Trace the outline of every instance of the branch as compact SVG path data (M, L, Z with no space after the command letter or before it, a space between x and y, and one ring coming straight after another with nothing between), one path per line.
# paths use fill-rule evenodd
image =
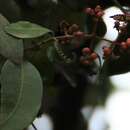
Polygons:
M92 33L93 37L90 44L90 48L93 49L93 45L95 38L94 38L96 35L96 33L98 25L99 18L97 18L96 17L95 22Z
M33 122L32 124L31 124L34 129L34 130L38 130L34 124Z
M52 37L48 39L42 41L37 44L34 45L30 47L24 49L24 51L35 50L33 49L40 48L42 46L44 46L44 44L49 43L51 41L55 41L65 39L65 38L72 39L77 38L73 35L64 35L62 36ZM85 34L84 37L85 40L92 39L92 40L95 39L102 40L112 43L114 42L108 39L106 39L96 35L95 33L95 36L92 32L92 34Z

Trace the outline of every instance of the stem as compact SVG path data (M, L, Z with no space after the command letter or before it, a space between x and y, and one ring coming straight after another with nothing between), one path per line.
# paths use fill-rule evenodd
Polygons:
M84 37L87 41L87 39L95 38L94 39L102 40L112 43L114 42L108 39L103 38L99 36L92 34L85 34ZM76 37L72 35L66 35L68 36L65 35L63 36L54 37L57 39L69 38L73 38L72 39Z
M68 38L73 39L75 37L72 35L62 35L64 36L59 36L55 37L56 39L61 40L65 38Z
M75 39L74 38L76 37L73 35L62 35L64 36L59 36L55 37L56 39L61 40L65 38ZM87 39L92 38L93 35L91 34L85 34L84 38L85 37Z
M100 70L102 66L102 62L100 57L97 53L99 63L100 69L98 70Z
M50 37L52 38L49 38L46 40L40 42L39 41L37 45L34 45L23 50L26 51L31 50L37 48L35 47L39 47L39 48L44 45L44 44L49 42L53 40L55 41L56 39L54 37Z
M25 49L25 51L31 50L37 48L35 47L39 47L39 48L45 44L46 43L50 42L51 41L55 41L60 40L66 38L74 39L76 37L73 35L64 35L62 36L52 37L46 40L40 42L36 45L34 45L30 47ZM92 39L90 46L91 44L91 47L93 47L93 43L95 39L102 40L112 43L113 43L113 41L106 39L96 35L97 24L96 22L95 28L94 26L93 33L91 34L85 34L84 36L85 40L90 39Z
M34 130L38 130L34 124L33 122L32 124L31 124L34 129Z
M90 48L93 49L93 45L95 38L97 29L99 18L97 18L96 17L95 22L92 33L92 37L93 37L90 44Z

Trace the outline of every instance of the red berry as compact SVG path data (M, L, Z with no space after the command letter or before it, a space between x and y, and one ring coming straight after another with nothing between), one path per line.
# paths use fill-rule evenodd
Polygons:
M87 60L85 60L81 63L85 65L90 65L91 63L91 61Z
M73 24L73 25L69 27L68 32L69 34L73 34L75 32L79 31L79 26L77 24Z
M121 44L121 48L125 50L129 47L127 45L126 42L122 42Z
M90 59L94 60L98 58L98 55L94 52L90 55Z
M97 17L101 17L105 14L104 13L103 11L99 11L96 15Z
M70 39L67 35L66 37L63 37L60 41L61 45L62 44L70 43Z
M84 12L86 13L90 13L92 9L93 8L85 8Z
M76 32L74 32L74 36L80 38L82 38L84 36L84 32L78 31Z
M87 47L85 48L83 48L82 51L83 54L90 54L91 53L91 49Z
M91 8L87 8L83 11L86 13L90 15L94 15L94 10Z
M106 47L104 49L103 48L104 56L108 56L112 53L112 49L110 47Z
M129 48L130 46L130 39L129 37L126 41L126 44Z

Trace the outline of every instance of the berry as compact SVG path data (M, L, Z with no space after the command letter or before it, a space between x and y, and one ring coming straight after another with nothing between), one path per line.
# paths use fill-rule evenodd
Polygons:
M78 31L76 32L74 32L74 36L80 38L82 38L84 36L84 32Z
M104 55L105 57L110 56L112 52L112 49L110 47L106 47L103 49Z
M124 50L126 50L128 47L126 43L127 42L122 42L121 44L121 48Z
M91 49L87 47L85 48L83 48L82 51L83 54L90 54L91 53Z
M84 11L86 14L93 15L95 14L94 10L91 8L86 8Z
M96 15L97 17L101 17L105 14L104 13L103 11L99 11Z
M77 24L73 24L73 25L69 27L68 32L69 34L73 34L75 32L79 31L79 26Z
M90 59L93 60L97 59L98 57L98 55L94 52L90 55Z
M85 60L81 63L85 65L90 65L91 63L91 61L89 60Z
M90 8L85 8L84 12L86 13L90 13L92 9Z
M66 37L63 37L59 42L62 44L70 43L71 40L70 39L66 34Z
M100 5L97 5L95 9L95 11L96 13L102 10Z
M90 14L92 9L93 8L85 8L84 12L88 14Z
M130 46L130 39L129 37L126 41L126 44L129 48Z

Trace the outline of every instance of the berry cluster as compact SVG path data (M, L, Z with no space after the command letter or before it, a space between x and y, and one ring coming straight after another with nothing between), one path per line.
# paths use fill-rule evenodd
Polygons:
M87 8L83 11L89 15L93 16L96 20L95 21L95 25L93 30L94 30L91 34L88 34L80 30L80 27L76 24L69 24L68 22L64 21L63 20L60 24L60 36L56 37L58 41L58 43L61 43L60 46L57 46L58 49L56 49L61 51L58 51L61 56L66 58L61 58L66 60L70 59L76 59L68 56L72 53L76 53L74 54L79 56L77 56L78 59L71 61L80 61L80 64L87 65L91 65L98 57L99 61L100 59L99 55L95 52L94 51L93 45L94 41L93 39L104 40L108 42L112 43L110 47L103 47L103 58L106 60L110 59L108 58L116 59L120 57L122 53L127 52L125 51L130 52L130 38L129 38L125 41L116 43L118 40L115 42L105 39L97 35L95 30L96 30L98 26L98 18L99 20L104 14L104 12L100 5L97 5L94 9L90 8ZM114 29L115 27L118 31L119 32L126 32L127 21L130 19L129 17L125 18L125 15L115 15L110 17L115 20L115 24ZM74 50L78 50L78 54ZM63 50L66 49L68 48L71 50ZM70 52L70 54L66 54L66 52L68 53ZM89 40L89 44L88 41L87 40ZM66 46L67 44L67 47L64 47ZM73 51L72 50L74 51L72 52L69 51ZM88 44L86 44L87 42ZM64 46L62 46L63 44ZM74 48L71 48L72 47Z
M81 40L84 36L85 33L81 31L79 26L76 24L72 24L72 25L65 21L62 21L60 24L60 28L59 26L60 30L60 35L62 36L63 34L63 37L58 37L59 43L63 44L70 43L71 43L71 40L75 38L79 40Z
M130 38L127 38L126 41L118 42L117 43L115 42L114 41L110 47L105 47L107 46L103 47L103 57L105 60L111 58L117 59L115 58L119 57L118 58L123 54L121 53L126 53L130 52ZM117 49L114 49L115 48Z
M72 24L72 25L69 23L65 21L62 21L59 26L59 30L61 35L73 35L73 33L80 31L80 27L76 24Z
M97 5L94 9L90 8L86 8L84 11L85 13L90 15L93 16L100 18L104 15L104 12L100 5Z
M86 47L82 49L82 56L80 58L80 63L84 65L90 65L92 63L94 63L92 62L98 58L98 55L89 48L87 47Z

